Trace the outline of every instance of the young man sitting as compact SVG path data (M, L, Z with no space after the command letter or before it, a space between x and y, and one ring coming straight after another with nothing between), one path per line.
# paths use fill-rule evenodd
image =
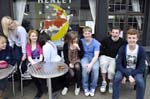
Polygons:
M116 69L117 71L114 77L113 82L113 92L112 99L119 99L120 93L120 86L121 80L124 84L126 81L127 78L131 84L136 84L136 99L144 99L145 88L144 77L143 79L143 74L145 70L145 66L146 54L143 48L139 45L137 43L139 35L139 32L135 29L129 29L127 32L127 36L126 36L128 44L124 46L123 46L119 49L118 56L116 62Z

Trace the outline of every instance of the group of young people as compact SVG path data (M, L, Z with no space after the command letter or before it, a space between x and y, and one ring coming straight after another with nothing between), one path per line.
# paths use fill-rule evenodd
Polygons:
M30 65L32 66L38 62L44 61L47 62L54 62L61 61L61 57L59 56L57 52L57 48L55 44L51 41L49 35L43 31L42 33L39 33L35 30L31 30L27 33L24 27L22 27L19 23L8 16L4 16L1 21L3 32L0 36L0 62L6 61L7 63L13 65L13 67L15 63L17 63L19 68L20 63L25 61L26 60L27 60L27 64L24 64L22 67L22 71L25 72L28 68L28 64L32 64ZM37 92L34 98L35 99L40 99L40 98L43 94L43 93L47 91L46 79L43 79L32 77L32 79L34 82L36 86L37 90ZM7 77L1 80L0 81L0 99L4 99L4 94L7 84L8 80Z
M104 39L100 42L96 40L96 39L92 37L92 29L89 27L83 27L83 38L79 39L77 31L71 31L67 33L64 40L63 52L64 58L64 62L69 66L69 71L65 75L65 85L62 91L62 95L66 95L68 91L70 81L70 77L75 77L75 95L79 95L81 87L82 86L85 96L94 96L98 81L99 77L99 72L101 73L102 79L102 83L100 88L100 92L105 92L108 84L109 93L112 93L112 99L119 99L120 90L119 92L120 82L125 83L128 79L131 84L136 84L136 89L137 93L136 95L136 99L144 99L145 85L143 77L143 74L145 70L145 60L146 54L143 48L137 43L139 36L138 30L134 29L129 29L126 34L126 41L119 37L120 32L119 28L113 28L109 36ZM51 41L49 36L45 33L39 33L35 30L30 30L27 34L25 29L19 24L10 17L8 16L4 16L1 21L2 26L4 35L0 35L0 62L5 61L10 64L14 65L15 61L19 64L26 59L27 59L30 64L33 65L38 62L43 61L49 61L54 62L61 61L60 57L57 53L57 48L55 44ZM46 80L44 79L36 78L32 77L38 90L36 95L35 95L34 99L39 99L45 91L46 87ZM7 78L0 80L0 96L1 98L5 89L4 84L6 87Z
M88 95L94 96L95 90L96 89L99 72L99 65L98 58L100 50L100 44L96 39L92 38L92 30L90 27L87 27L83 28L83 37L85 38L79 39L78 34L77 32L73 31L69 32L66 36L66 38L65 43L63 48L65 63L67 63L70 69L69 70L69 71L66 75L66 83L64 88L62 91L62 95L66 95L67 91L68 93L69 81L69 77L75 76L76 87L75 88L75 95L79 95L80 89L82 84L84 91L84 92L86 96L90 96ZM90 85L89 82L89 78L91 78L90 81ZM82 79L82 83L81 81Z
M108 85L108 92L113 94L112 95L112 99L119 99L120 91L120 85L121 83L125 83L128 81L132 84L136 84L136 99L144 99L145 87L145 85L143 75L145 71L145 66L146 54L143 48L137 43L139 38L139 31L135 29L129 29L126 33L126 40L123 39L119 37L120 33L120 29L118 27L114 27L110 33L108 37L104 38L101 42L98 41L92 37L92 29L89 27L84 27L83 30L83 38L79 39L76 32L70 31L66 36L67 40L66 41L63 48L65 63L67 63L69 67L69 71L66 75L66 83L64 88L62 91L62 95L66 95L68 91L69 83L69 77L75 77L75 92L74 90L75 95L79 95L80 89L82 84L83 91L86 97L87 96L94 96L97 85L97 84L99 77L99 72L101 73L102 81L102 83L100 87L100 92L106 92L107 87Z

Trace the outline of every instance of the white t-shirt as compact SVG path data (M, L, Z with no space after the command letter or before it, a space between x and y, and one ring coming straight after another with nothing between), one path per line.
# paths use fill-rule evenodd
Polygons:
M136 67L137 59L138 47L140 46L136 45L136 48L132 51L130 50L128 44L127 46L127 51L126 56L127 64L127 68L135 69Z
M53 42L50 41L46 42L46 44L42 47L43 51L44 59L45 62L56 62L61 61L61 57L59 56L57 52L57 48L55 44Z

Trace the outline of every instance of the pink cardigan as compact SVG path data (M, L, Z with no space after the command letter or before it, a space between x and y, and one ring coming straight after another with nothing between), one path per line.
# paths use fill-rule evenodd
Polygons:
M26 49L27 57L29 56L33 56L30 54L32 53L31 46L28 42L26 45ZM38 49L40 54L44 54L43 53L41 46L40 47L39 43L37 43L37 49Z

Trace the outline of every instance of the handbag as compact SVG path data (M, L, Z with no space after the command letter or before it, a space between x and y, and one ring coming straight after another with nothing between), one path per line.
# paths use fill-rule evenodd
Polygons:
M0 64L0 69L3 69L8 68L8 63L5 61L1 61Z

